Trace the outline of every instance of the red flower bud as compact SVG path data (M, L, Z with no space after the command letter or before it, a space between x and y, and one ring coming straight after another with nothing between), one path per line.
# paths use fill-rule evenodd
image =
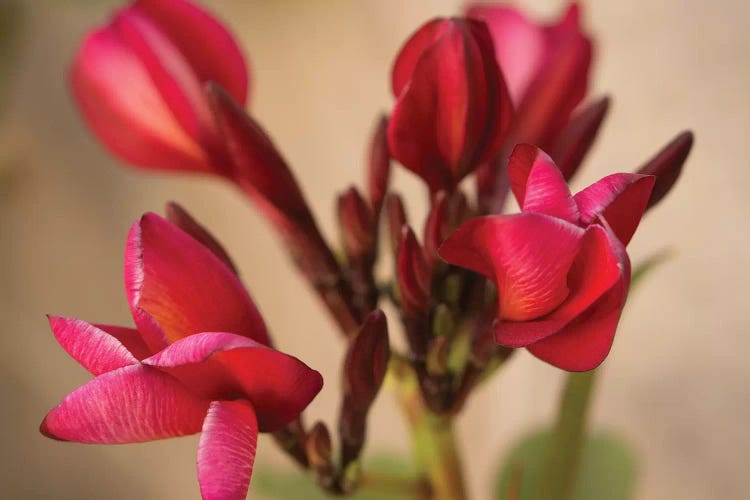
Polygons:
M386 208L388 221L389 237L393 254L397 254L401 239L401 233L403 226L408 223L407 216L402 198L397 193L391 193L387 196L386 203Z
M401 304L404 311L410 313L425 311L429 305L430 284L431 278L424 256L424 252L413 231L409 226L403 226L401 235L401 239L397 255L397 278L401 295Z
M448 195L442 190L435 197L426 221L424 231L424 251L428 266L432 269L439 260L437 250L451 230L451 226Z
M652 158L637 170L637 174L648 175L654 175L656 178L655 184L648 203L647 209L652 207L658 203L672 188L676 182L693 145L694 139L692 132L686 131L680 134L668 144Z
M569 180L574 176L583 159L596 138L609 109L610 100L607 96L587 106L573 117L561 132L552 145L550 151L550 155L558 166L565 179Z
M395 61L392 77L393 93L398 99L388 125L388 143L392 156L423 179L433 192L443 189L451 191L460 180L497 152L511 119L512 109L510 98L495 58L492 40L484 23L472 20L450 18L431 20L419 29L406 43Z
M388 186L390 174L390 154L388 150L387 137L386 135L388 120L386 116L380 116L374 132L370 146L366 181L368 194L373 213L378 215L382 207L384 198L386 194Z
M368 315L356 336L351 340L346 355L343 372L344 392L357 412L364 412L370 407L380 389L387 369L390 353L387 319L385 315L381 310L377 309Z
M352 186L343 194L338 197L338 217L345 251L348 256L360 258L370 255L374 252L375 242L375 224L372 211L356 188Z
M331 467L332 449L331 437L327 427L323 422L317 421L307 435L305 442L305 450L310 464L317 469L327 469Z
M206 12L186 0L139 0L117 12L109 24L90 33L81 45L71 69L71 86L78 105L88 124L101 142L116 156L129 163L140 167L167 170L197 171L225 174L228 165L203 88L208 81L218 82L236 100L245 105L248 93L247 68L242 53L228 30Z

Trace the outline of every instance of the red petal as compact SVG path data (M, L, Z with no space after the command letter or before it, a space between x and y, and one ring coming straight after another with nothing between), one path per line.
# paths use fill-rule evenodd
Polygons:
M139 0L134 3L133 9L146 14L182 53L201 82L213 81L225 88L236 101L245 104L247 100L248 88L248 70L241 50L231 33L216 19L208 13L191 2L184 0Z
M138 363L138 359L115 337L88 323L77 319L48 316L50 326L57 340L70 356L80 363L83 367L94 375L97 375Z
M206 500L242 500L246 498L255 459L258 429L256 416L251 405L244 401L218 401L212 402L202 428L197 457L198 477L202 498Z
M568 187L560 171L548 155L536 147L526 144L519 144L514 149L509 160L508 171L511 187L523 211L540 213L563 219L574 224L578 224L579 216L578 209L571 195Z
M654 175L656 178L655 184L651 194L647 208L650 208L659 202L673 187L680 175L683 166L690 152L694 140L692 132L687 131L681 133L661 150L657 154L638 169L636 173L644 175Z
M83 42L71 69L71 87L79 106L89 125L97 136L112 153L127 162L141 167L179 170L212 171L205 153L192 137L185 132L160 96L143 64L124 43L113 28L105 28L94 32Z
M600 216L605 219L614 233L624 245L628 244L638 226L647 205L655 180L654 176L644 176L636 174L619 173L607 176L578 193L574 197L581 214L581 223L586 224L592 224Z
M499 344L509 347L523 347L557 333L583 313L605 294L609 292L623 277L624 269L621 261L622 245L615 238L611 237L603 227L597 225L589 227L584 235L581 248L568 274L567 283L570 290L568 297L560 306L548 315L535 321L516 322L502 321L495 326L495 339Z
M129 302L137 325L142 332L154 325L146 324L140 311L144 311L161 326L169 342L203 331L226 331L246 336L265 344L269 343L268 335L263 321L251 298L235 274L209 250L180 229L155 214L146 214L131 228L126 249L125 278Z
M403 225L396 261L396 269L399 288L403 308L408 312L423 311L428 307L431 277L424 258L424 251L411 228Z
M426 23L421 27L407 40L394 61L394 65L392 71L392 89L394 96L398 98L409 81L412 77L416 65L420 58L428 48L430 48L445 31L449 24L449 21L443 18L436 18Z
M145 360L145 364L163 369L181 380L194 391L199 392L209 399L228 399L240 394L251 401L256 412L261 431L272 431L280 429L297 417L319 392L323 384L321 375L297 359L243 337L228 333L201 333L183 339L171 345L159 353Z
M565 300L569 292L567 276L581 244L584 231L578 227L556 218L534 213L524 213L516 215L480 217L469 221L458 228L440 248L440 255L449 263L479 272L494 280L498 288L499 302L499 317L506 320L523 321L540 317L554 310Z
M140 442L192 434L199 432L210 401L192 395L182 384L170 376L140 364L136 364L103 374L74 391L64 398L60 405L50 411L39 428L44 435L57 439L85 443L100 443L107 444Z
M386 116L381 116L378 121L372 137L370 145L365 182L367 187L367 192L374 215L379 216L388 187L390 175L390 154L388 150L387 137L387 126L388 120Z
M238 274L236 267L227 252L214 236L203 226L194 219L186 210L176 203L171 202L166 205L166 218L172 223L190 235L208 249L221 260L236 274Z

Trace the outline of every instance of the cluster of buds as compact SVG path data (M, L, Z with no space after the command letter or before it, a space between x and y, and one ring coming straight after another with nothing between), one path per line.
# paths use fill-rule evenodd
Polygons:
M322 386L319 374L296 359L274 349L264 323L221 245L181 207L168 205L167 219L147 214L130 231L126 254L126 287L136 329L96 325L52 317L52 329L63 347L97 377L67 397L45 420L41 430L51 437L82 442L134 442L203 431L198 456L200 486L204 499L244 499L252 470L257 432L269 431L298 464L313 471L322 487L334 493L349 493L356 487L369 412L393 358L414 372L423 405L436 415L451 415L460 410L476 383L521 347L562 370L591 371L607 357L628 291L631 266L625 249L643 214L671 189L691 148L692 134L684 133L633 174L612 174L573 196L567 186L593 142L610 106L606 97L584 104L593 49L590 37L582 29L576 4L550 25L538 24L511 7L486 5L469 8L464 17L435 19L420 27L403 46L392 67L393 110L376 121L365 169L365 190L352 186L339 195L336 206L342 251L336 253L325 240L290 167L255 118L245 110L250 86L245 58L230 33L212 16L187 0L136 0L86 38L72 67L72 91L87 123L105 146L121 160L143 169L198 172L222 177L249 196L285 244L292 259L331 314L347 343L336 455L329 426L320 421L308 429L300 414ZM389 185L390 171L396 161L423 180L430 211L423 223L409 219L402 199ZM378 307L389 298L398 311L408 352L399 352L390 345L386 315ZM395 261L392 279L383 285L375 273L382 238ZM510 191L521 208L520 214L500 214ZM468 192L461 180L473 175L477 192Z

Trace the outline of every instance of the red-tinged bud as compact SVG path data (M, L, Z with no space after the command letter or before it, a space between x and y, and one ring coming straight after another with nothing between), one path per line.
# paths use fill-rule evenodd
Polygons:
M444 191L440 191L434 198L433 203L425 223L424 234L424 248L425 258L430 269L434 268L435 264L441 260L436 251L450 232L451 226L448 195Z
M397 278L401 295L401 305L405 313L410 314L426 311L429 305L430 284L431 278L424 256L424 252L415 235L410 227L404 226L402 230L400 243L397 255Z
M377 216L380 212L388 187L390 172L390 155L388 150L387 137L386 133L387 129L388 119L386 116L381 116L378 121L370 145L366 181L368 194L373 213Z
M346 192L339 196L337 206L339 223L345 252L350 258L362 258L373 254L375 245L375 223L372 211L356 188L352 186Z
M166 206L166 218L175 225L187 233L216 255L220 259L236 274L238 274L236 267L226 251L213 235L200 224L182 207L174 202L169 202Z
M390 244L394 255L397 255L401 239L401 232L404 225L408 224L407 216L404 204L400 195L391 192L386 199L386 209L388 221L389 235Z
M195 171L225 175L228 167L225 154L203 88L208 81L215 81L226 89L233 99L245 105L248 97L248 75L246 63L239 47L227 29L206 12L187 0L138 0L116 12L110 23L91 32L82 43L71 68L70 81L77 104L91 129L111 153L128 163L142 168L179 171Z
M398 99L388 125L388 144L392 156L424 180L433 192L443 189L452 191L460 180L498 151L512 116L512 104L496 60L492 40L484 23L472 20L455 18L439 18L426 23L408 40L397 57L393 68L392 83L394 96Z
M572 118L555 140L550 150L550 155L558 166L565 179L569 180L575 175L585 156L594 142L608 112L610 103L609 97L604 97L586 107Z
M654 175L656 179L653 190L649 199L647 209L652 207L662 200L672 188L676 182L680 174L694 142L694 137L692 131L685 131L680 134L648 161L637 170L637 174L648 175Z
M305 442L305 447L308 460L311 466L318 470L330 468L332 460L332 443L330 434L326 425L322 422L318 420L308 433Z
M372 403L380 389L385 376L390 356L390 349L386 315L378 309L368 315L359 332L350 342L344 364L344 392L357 411L366 411Z

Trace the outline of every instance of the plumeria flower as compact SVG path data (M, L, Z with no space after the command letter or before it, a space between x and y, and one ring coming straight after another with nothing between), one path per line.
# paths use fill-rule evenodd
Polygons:
M248 101L249 83L247 64L239 46L226 28L207 12L187 0L137 0L118 11L106 25L91 32L82 43L71 69L71 87L78 105L89 126L111 153L128 163L142 168L166 170L191 171L230 175L232 167L216 124L204 86L210 81L222 86L234 100L244 105Z
M582 371L593 369L605 359L611 347L620 315L626 299L630 280L630 263L625 247L633 235L646 208L654 182L653 176L623 173L608 176L572 196L558 167L544 152L533 146L522 144L515 148L509 162L511 188L522 210L520 214L479 217L464 223L441 246L439 253L448 262L485 275L496 284L498 295L498 315L494 333L497 343L509 347L525 347L537 357L565 370Z
M323 387L320 374L295 358L271 348L267 330L253 302L228 263L221 247L204 246L200 241L217 242L184 212L173 207L170 212L194 237L156 214L146 214L132 228L127 240L125 272L126 290L137 329L88 323L74 318L49 317L51 328L62 347L96 378L67 395L45 418L40 429L46 436L67 441L108 444L140 442L201 433L197 456L198 478L203 499L213 500L245 499L253 466L258 432L278 431L297 417Z

